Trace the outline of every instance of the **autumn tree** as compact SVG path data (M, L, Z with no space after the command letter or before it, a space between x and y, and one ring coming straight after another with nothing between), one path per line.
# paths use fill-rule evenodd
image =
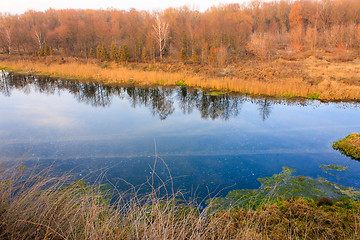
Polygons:
M199 57L197 51L193 51L191 58L191 61L194 63L198 63L199 61Z
M217 64L216 48L215 47L211 47L210 52L208 58L209 63L213 65Z
M18 15L0 14L0 47L3 53L12 54L37 54L43 51L45 43L53 49L55 53L66 56L98 58L103 60L138 61L146 62L157 58L161 60L166 53L168 59L179 61L188 61L214 64L219 65L241 60L251 52L263 59L273 55L277 48L286 49L290 46L298 50L305 48L312 49L342 48L357 51L360 46L360 38L358 32L360 21L360 0L254 0L243 4L221 4L202 12L195 11L188 7L172 8L166 9L160 13L154 13L132 9L128 11L115 9L99 10L66 9L62 10L50 9L44 12L30 11Z
M54 26L49 26L49 21L52 20L50 16L46 15L48 14L44 12L38 12L31 10L26 12L25 12L22 17L25 21L21 24L25 24L28 29L32 38L36 45L39 52L42 51L45 44L46 38L46 33L51 29L48 29Z
M180 59L184 64L186 62L187 58L187 54L185 49L183 47L180 52Z
M97 47L97 53L96 55L98 59L104 60L108 60L109 58L109 56L107 48L104 42L100 45L100 43Z
M120 49L120 59L123 63L124 62L128 61L129 57L129 55L128 48L126 44L124 44Z
M293 5L290 11L289 16L290 27L291 29L290 33L290 37L292 44L294 48L299 50L302 47L303 43L303 39L304 29L302 12L303 8L301 3L302 2L298 1L293 4Z
M110 51L110 56L111 60L116 61L118 61L120 57L119 56L119 52L117 44L113 41L111 44Z
M89 57L94 59L95 57L96 59L96 55L95 52L93 48L90 48L89 55Z
M294 3L290 11L289 16L290 27L293 28L299 25L302 25L303 23L302 9L303 9L302 5L300 1L298 1Z
M42 47L38 52L38 56L48 56L53 54L53 52L52 48L47 45L46 42L45 42Z
M142 50L141 59L143 62L147 62L148 59L148 55L145 47L143 47Z
M1 17L0 27L2 35L2 37L6 50L6 51L10 56L12 52L13 40L13 36L15 28L16 25L13 23L16 23L16 17L11 15L6 14L2 19Z

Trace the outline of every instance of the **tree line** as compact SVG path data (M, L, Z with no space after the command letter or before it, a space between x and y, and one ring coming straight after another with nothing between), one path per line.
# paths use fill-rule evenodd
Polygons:
M219 65L239 61L245 57L254 56L261 58L268 58L274 56L281 50L287 51L344 49L359 53L360 45L360 0L303 0L297 1L283 0L267 2L259 0L254 0L246 4L224 4L212 7L204 12L195 11L185 6L180 8L169 8L159 12L139 11L132 9L128 11L115 9L97 10L82 10L70 9L60 10L50 9L44 12L30 11L17 15L4 13L0 15L0 49L3 54L15 55L36 55L40 56L55 55L100 59L104 60L144 62L153 61L177 61Z

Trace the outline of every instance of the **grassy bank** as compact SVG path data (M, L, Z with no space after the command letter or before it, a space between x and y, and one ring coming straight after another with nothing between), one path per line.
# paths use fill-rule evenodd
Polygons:
M105 63L81 60L60 60L55 58L39 59L13 59L1 58L0 66L16 71L47 74L53 76L59 76L68 78L89 79L101 82L105 84L134 83L141 85L184 85L209 89L213 89L251 94L284 97L297 97L327 100L360 100L360 67L356 60L349 62L330 62L313 58L309 58L293 61L278 59L270 63L249 61L225 68L214 68L207 66L190 65L192 66L165 64L160 65L154 64L144 64L118 65L114 63Z
M70 181L69 176L49 178L46 170L37 173L32 169L28 169L22 166L2 168L0 172L0 239L7 239L355 239L359 238L360 206L359 202L346 195L352 192L348 188L343 195L340 190L333 188L328 194L341 194L341 198L282 197L276 189L284 189L284 183L290 181L293 187L298 184L311 188L313 183L319 181L309 178L292 176L290 170L285 168L282 173L263 179L262 186L266 183L272 184L271 191L265 193L262 188L255 190L248 190L246 194L242 194L238 191L232 192L225 198L221 198L209 200L206 208L200 211L195 204L186 202L181 198L181 194L171 194L166 197L159 197L159 189L155 189L147 195L139 196L135 191L131 194L119 193L117 200L110 204L109 197L112 191L104 185L88 185L83 181ZM325 189L330 190L329 185L321 189L323 194ZM295 192L299 193L299 189L293 188Z
M334 149L339 150L344 154L354 159L360 160L360 134L356 133L352 133L350 134L344 138L338 141L334 142L333 147Z

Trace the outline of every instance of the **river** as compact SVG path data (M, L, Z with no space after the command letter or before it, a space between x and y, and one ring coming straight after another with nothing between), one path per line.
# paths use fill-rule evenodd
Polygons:
M348 186L360 188L360 162L351 159L332 149L332 143L352 132L360 132L360 103L334 102L325 103L315 100L282 99L231 94L218 95L194 88L180 87L168 88L159 86L145 88L132 85L122 86L105 86L97 83L63 80L56 78L20 75L2 71L0 78L0 159L21 159L27 164L43 167L51 165L55 174L70 172L80 178L95 179L110 183L121 191L126 190L132 185L139 186L152 176L155 167L156 176L167 182L171 178L175 190L182 190L190 196L201 197L223 195L232 189L249 188L256 188L260 185L256 178L272 175L281 171L283 166L294 168L298 174L313 177L321 176ZM325 172L319 167L323 164L337 164L349 167L347 171L337 173L333 176ZM155 164L155 153L160 157Z

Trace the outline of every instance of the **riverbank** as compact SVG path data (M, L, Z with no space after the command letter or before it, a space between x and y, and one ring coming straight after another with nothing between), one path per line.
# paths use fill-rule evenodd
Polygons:
M360 160L360 134L356 133L352 133L350 134L344 138L338 141L334 142L333 147L335 149L340 151L344 154L354 159L359 160Z
M259 196L253 191L263 191L263 189L229 193L230 197L222 199L209 200L205 209L200 210L195 203L189 203L183 200L180 193L171 194L166 197L159 197L161 189L157 188L147 195L143 195L119 193L117 199L110 204L111 189L103 184L87 185L84 180L70 181L71 177L67 175L60 177L47 177L49 168L39 172L21 165L11 168L1 168L0 183L0 238L5 239L157 239L161 238L168 239L354 239L359 237L359 231L360 207L359 202L348 197L333 199L326 197L316 199L300 197L285 198L278 195L275 199L272 194L276 192L273 184L271 194L263 195L259 202ZM283 172L272 177L261 179L272 184L280 183L281 189L286 186L281 184L291 180L291 187L303 185L302 190L311 191L315 183L320 181L300 176L291 176L291 170L284 168ZM354 190L345 189L345 194L351 194ZM342 195L341 189L331 188L338 193ZM331 186L326 185L322 192L329 190ZM237 201L231 203L226 201L230 198ZM218 207L221 200L227 203ZM300 193L299 189L294 188L293 192Z
M73 79L93 80L105 84L135 83L141 85L184 85L206 89L212 89L223 91L290 98L295 97L325 100L360 100L360 67L359 60L344 62L329 61L312 57L293 61L280 58L270 62L246 61L224 68L195 65L163 64L117 64L113 62L101 62L93 60L75 59L59 59L55 57L39 58L28 58L24 59L17 57L10 58L1 57L0 66L7 69L24 73L42 74Z

